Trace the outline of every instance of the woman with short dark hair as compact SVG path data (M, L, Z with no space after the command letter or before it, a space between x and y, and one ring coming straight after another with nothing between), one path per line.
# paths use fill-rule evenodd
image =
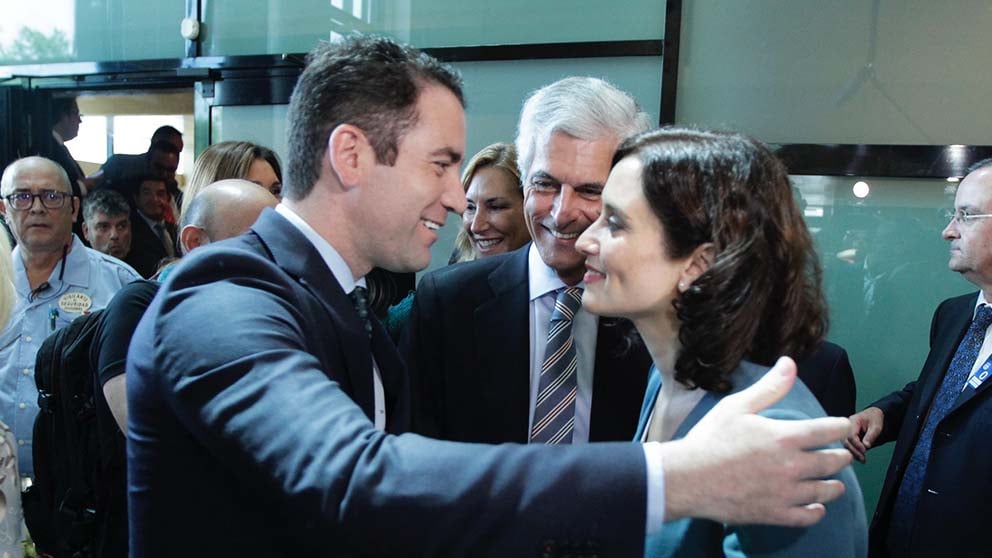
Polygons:
M637 434L638 441L667 441L680 438L726 395L751 386L782 353L798 359L815 350L827 329L827 314L821 290L819 267L808 231L793 198L786 170L766 146L744 135L671 128L636 135L619 146L603 196L603 214L578 238L577 247L587 256L583 305L595 314L628 318L634 323L654 362ZM864 557L867 545L865 513L860 489L850 467L836 478L847 486L844 497L827 505L826 519L811 527L730 526L706 520L688 519L670 522L647 541L647 556L797 556ZM806 387L799 382L786 397L763 414L780 418L824 417L823 410Z

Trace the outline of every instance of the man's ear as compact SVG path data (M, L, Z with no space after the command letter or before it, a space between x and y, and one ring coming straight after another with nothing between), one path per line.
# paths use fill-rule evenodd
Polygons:
M195 248L209 244L210 240L203 228L195 225L186 225L180 232L180 240L183 250L183 254L187 254Z
M374 163L374 151L364 131L359 127L349 124L342 124L334 128L329 136L328 143L327 156L332 170L336 175L341 186L346 190L353 188L362 183L366 173L370 167L370 163Z
M83 221L81 228L82 233L85 241L90 242L89 235L89 224L85 221Z
M678 284L679 292L683 292L689 288L695 280L708 270L716 259L716 249L713 243L707 242L696 247L686 261L686 264L680 275Z
M74 223L78 216L80 210L81 204L81 198L75 196L71 196L72 219Z

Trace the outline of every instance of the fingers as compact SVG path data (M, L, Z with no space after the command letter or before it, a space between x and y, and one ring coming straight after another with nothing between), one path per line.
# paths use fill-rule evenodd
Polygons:
M866 449L870 449L880 434L882 429L882 426L880 422L871 422L863 438L863 442Z
M795 363L790 357L780 357L776 363L760 380L741 392L725 397L716 408L745 414L758 412L777 402L789 392L795 380L797 371Z
M844 442L844 446L853 456L857 460L862 463L866 462L866 448L856 434L851 434Z
M767 419L777 438L789 445L794 447L811 449L818 448L841 442L848 437L850 429L850 419L839 417L825 417L798 421L786 421Z
M833 448L801 453L794 462L795 471L792 478L799 479L818 479L832 476L851 463L852 455L848 450L840 448ZM819 501L823 502L827 500L812 499L802 503Z
M819 503L815 503L799 507L790 508L785 511L779 524L790 527L805 527L813 525L822 519L826 513L826 509L824 505Z

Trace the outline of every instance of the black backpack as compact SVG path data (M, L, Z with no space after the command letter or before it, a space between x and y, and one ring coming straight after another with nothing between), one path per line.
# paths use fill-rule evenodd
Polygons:
M25 522L40 555L47 554L58 557L84 558L98 555L100 526L97 510L101 445L97 425L94 393L96 380L90 359L90 347L98 333L104 310L98 310L78 318L46 339L37 353L35 373L40 411L35 421L33 435L34 483L23 496Z

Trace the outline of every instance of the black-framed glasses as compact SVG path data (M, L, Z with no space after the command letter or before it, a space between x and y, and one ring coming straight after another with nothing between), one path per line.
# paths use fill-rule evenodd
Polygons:
M66 198L72 197L72 194L56 191L46 191L39 194L35 194L30 192L16 192L4 197L14 210L28 210L33 206L35 197L39 199L44 207L48 209L58 209L64 207Z

